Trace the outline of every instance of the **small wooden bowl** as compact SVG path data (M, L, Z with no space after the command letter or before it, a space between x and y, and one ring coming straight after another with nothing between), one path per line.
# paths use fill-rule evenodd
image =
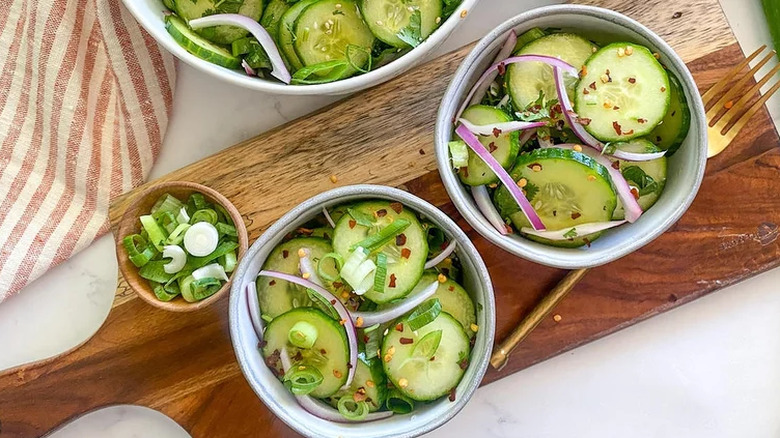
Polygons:
M168 193L180 199L185 199L191 194L197 192L203 194L209 201L222 206L229 214L236 228L239 244L237 257L239 261L248 248L248 239L247 230L242 217L236 208L229 200L213 189L197 183L182 181L172 181L154 185L136 195L124 212L115 233L116 252L119 268L123 276L132 289L144 300L151 305L168 311L183 312L195 311L207 306L220 299L230 288L230 281L226 282L215 294L203 300L192 303L186 301L180 295L168 302L161 301L156 297L147 280L139 276L139 269L130 260L122 242L124 237L132 234L139 233L141 229L139 219L141 215L148 214L154 204L163 194ZM232 280L233 272L228 279Z

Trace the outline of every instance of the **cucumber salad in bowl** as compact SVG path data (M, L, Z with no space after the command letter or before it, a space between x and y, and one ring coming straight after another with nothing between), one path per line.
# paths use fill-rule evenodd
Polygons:
M489 69L480 77L463 102L453 121L458 139L449 143L451 162L462 183L468 186L481 213L503 236L515 232L529 239L548 245L563 247L590 246L605 230L634 222L662 196L666 180L667 158L684 143L690 123L690 114L686 97L677 78L659 62L659 55L646 47L632 42L616 41L599 44L579 34L534 28L519 36L512 31Z
M330 83L374 70L398 58L420 44L454 12L462 0L163 0L167 8L165 21L168 32L175 41L192 54L204 60L229 69L243 69L247 75L265 77L266 73L284 83L301 85Z
M473 343L478 329L474 301L463 287L455 241L446 237L442 230L399 202L370 199L333 207L287 236L266 258L255 282L247 283L248 310L265 364L294 396L303 409L323 419L335 422L371 421L414 411L416 406L446 397L455 402L455 389L469 367Z

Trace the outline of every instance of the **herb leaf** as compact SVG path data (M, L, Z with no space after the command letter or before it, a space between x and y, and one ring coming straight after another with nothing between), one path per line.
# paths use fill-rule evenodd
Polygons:
M627 166L622 169L622 173L624 177L638 188L640 196L656 192L660 187L657 181L645 173L643 169L637 166Z
M535 197L539 190L539 187L534 184L530 182L528 182L524 188L526 197L529 201L531 200Z
M417 358L429 359L434 356L440 344L442 336L442 330L437 330L428 333L416 342L415 346L412 352L412 357Z
M578 236L578 233L576 232L576 228L572 228L563 235L563 237L570 239L572 239Z
M412 47L417 47L422 42L421 27L421 14L419 10L415 10L410 17L409 25L399 31L396 36L404 42L408 44Z
M350 208L348 208L347 211L350 216L356 221L356 223L362 226L369 227L373 226L375 223L375 218L371 215L368 214L361 211Z
M461 0L443 0L443 10L442 14L443 16L443 20L450 16L457 8L461 2Z

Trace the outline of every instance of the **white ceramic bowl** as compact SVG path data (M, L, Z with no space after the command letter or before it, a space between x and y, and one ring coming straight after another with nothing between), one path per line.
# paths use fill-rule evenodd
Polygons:
M411 194L394 188L372 185L354 185L328 191L309 199L288 212L266 231L246 252L235 272L230 294L229 321L231 338L239 365L250 386L271 411L297 432L308 437L329 438L409 438L419 436L446 423L464 407L480 383L487 368L495 331L495 309L492 285L484 262L466 234L445 214L434 206ZM449 238L455 239L458 245L456 251L462 265L464 278L463 285L477 305L477 322L479 326L468 368L456 389L456 399L452 403L446 397L427 404L419 403L413 413L365 423L335 423L318 418L301 408L293 396L271 372L265 363L258 349L258 340L248 316L246 286L254 282L267 256L282 240L284 236L322 213L322 207L330 207L362 199L385 199L399 202L421 214L441 228Z
M611 10L587 6L563 5L538 8L519 15L505 22L481 40L461 64L445 94L437 117L435 139L435 151L442 180L457 209L476 231L496 245L518 256L541 264L568 269L598 266L620 258L646 245L672 226L690 206L700 186L706 163L707 141L706 122L704 108L693 77L683 62L668 44L642 24ZM531 241L516 234L503 236L495 230L479 211L470 193L460 181L451 166L447 144L453 136L453 116L476 80L491 64L510 29L515 29L518 35L534 27L545 28L557 28L583 34L601 41L631 41L644 45L661 54L661 62L678 77L686 94L691 113L690 131L679 151L669 158L666 187L657 203L641 216L638 221L607 231L589 247L573 248L558 248Z
M421 44L403 56L384 66L370 72L327 84L307 85L286 85L277 81L248 76L242 71L236 71L221 67L201 59L189 53L172 39L165 28L163 11L166 9L160 0L123 0L125 6L142 26L159 44L178 58L190 65L221 80L246 88L277 94L302 95L339 95L351 93L377 85L403 73L417 64L429 53L439 47L474 7L478 0L464 0L455 12Z

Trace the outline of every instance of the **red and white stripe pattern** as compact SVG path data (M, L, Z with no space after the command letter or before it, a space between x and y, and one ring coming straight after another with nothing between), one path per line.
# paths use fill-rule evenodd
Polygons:
M143 182L158 155L171 109L175 79L175 62L142 30L119 0L0 0L0 301L15 293L47 270L67 259L108 230L108 206L112 198Z

